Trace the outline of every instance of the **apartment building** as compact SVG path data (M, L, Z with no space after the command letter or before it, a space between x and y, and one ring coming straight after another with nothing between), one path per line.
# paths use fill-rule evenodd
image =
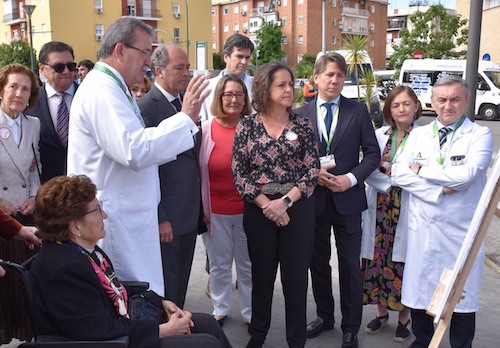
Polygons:
M387 0L229 0L212 0L212 51L221 53L224 42L231 34L238 33L246 35L258 46L256 35L257 30L265 23L274 23L282 27L282 49L286 54L287 63L291 66L297 64L306 53L315 55L322 50L322 34L324 29L325 37L325 48L329 50L342 49L343 37L348 34L357 34L369 36L369 43L368 52L373 61L374 69L385 69L385 40L387 25ZM323 8L325 21L323 26Z
M156 31L153 47L164 42L176 42L189 53L190 63L193 68L206 69L212 66L212 54L210 30L211 19L209 15L211 5L209 0L77 0L2 0L3 24L0 30L0 43L9 43L15 40L22 40L29 43L29 19L23 8L24 4L35 5L31 20L31 25L34 49L38 52L43 44L49 41L62 41L72 45L75 52L75 62L84 59L96 60L100 41L106 30L112 22L121 17L132 16L137 18L152 26Z

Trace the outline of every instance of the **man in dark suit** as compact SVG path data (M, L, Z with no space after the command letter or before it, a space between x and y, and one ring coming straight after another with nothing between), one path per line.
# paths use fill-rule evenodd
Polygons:
M197 137L195 147L179 155L176 160L160 166L159 170L161 190L161 200L158 210L160 236L165 288L165 297L171 300L182 308L184 305L194 252L201 211L201 200L200 177L198 163L199 136ZM186 89L189 79L189 61L185 52L179 46L166 44L158 47L154 52L151 59L156 78L151 90L141 99L138 104L145 122L146 126L156 126L164 119L176 114L181 105L181 93Z
M74 81L76 66L72 47L65 43L56 41L52 41L42 45L39 55L39 69L46 81L40 89L39 98L35 107L28 113L39 118L41 123L40 136L40 159L42 166L42 183L55 176L66 174L67 149L67 139L69 119L69 111L77 85Z
M364 181L380 162L380 152L367 108L364 104L348 99L340 95L343 87L347 71L345 59L337 53L327 53L317 59L314 74L314 80L319 89L317 99L295 111L299 114L307 117L313 122L323 163L331 162L322 168L314 195L316 204L316 220L314 249L310 267L312 279L313 294L317 305L317 319L308 324L307 333L309 338L315 337L323 331L334 329L334 303L332 291L332 278L330 264L331 251L330 234L333 226L338 256L343 339L342 348L358 347L357 334L360 327L362 315L362 285L359 259L361 244L361 212L367 208ZM363 154L360 162L360 147ZM336 165L331 164L335 159Z

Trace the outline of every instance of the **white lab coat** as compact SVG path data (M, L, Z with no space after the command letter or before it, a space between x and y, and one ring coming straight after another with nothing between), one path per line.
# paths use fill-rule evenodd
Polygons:
M70 113L67 174L84 174L90 177L98 190L97 196L109 217L105 222L106 236L99 244L110 257L119 280L137 280L150 282L150 288L160 295L164 295L163 272L160 249L157 209L160 199L158 165L174 160L177 155L193 147L194 143L192 135L199 131L192 120L182 112L163 121L157 127L143 128L136 114L139 110L133 97L131 103L124 92L113 78L100 71L94 70L90 72L77 91L73 100ZM125 83L120 74L110 66L106 65L119 78Z
M444 147L445 159L442 166L437 161L439 153L439 141L433 130L433 122L412 131L404 149L392 168L392 184L410 192L408 224L408 246L402 292L402 304L415 309L427 309L444 268L453 269L455 263L486 181L486 175L492 152L492 135L489 129L465 119L462 125L450 139L452 133L448 134L448 140ZM478 308L484 253L484 246L477 257L465 286L464 297L455 308L455 312L476 312ZM422 165L419 175L414 174L409 167L414 161ZM462 162L452 165L451 156L465 156ZM458 191L452 194L442 195L443 187L448 187Z
M391 178L387 175L383 173L382 174L378 168L365 180L368 209L362 212L362 232L361 257L372 261L374 254L374 249L376 230L377 195L380 191L385 193L391 188ZM401 204L399 217L394 240L392 260L396 262L405 262L407 246L408 212L409 193L403 190L401 197ZM385 133L391 126L384 126L375 131L381 155L382 155L390 136ZM393 162L395 162L402 150L400 146L394 157ZM413 129L419 126L414 123Z

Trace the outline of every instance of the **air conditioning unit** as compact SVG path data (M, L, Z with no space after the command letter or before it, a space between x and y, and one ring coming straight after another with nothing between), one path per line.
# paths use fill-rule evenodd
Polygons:
M102 35L98 34L96 34L96 39L97 41L101 41L102 39Z
M360 4L363 5L365 4L365 0L360 0Z
M277 0L276 3L277 6L281 6L281 1L279 0Z
M246 16L247 12L245 11L241 11L241 15L244 16Z
M179 41L180 43L180 37L174 37L174 42L178 43Z
M102 14L103 12L103 8L101 7L96 7L95 9L97 14Z
M26 29L26 23L22 22L21 24L20 22L20 28L22 29Z
M180 13L174 13L174 17L178 19L181 17Z
M243 32L245 33L249 30L247 28L243 28Z
M278 26L281 26L282 24L282 22L281 21L277 21L274 23Z
M238 34L239 32L239 30L234 30L234 34Z
M375 30L375 24L374 23L370 23L370 32L372 32L372 34Z

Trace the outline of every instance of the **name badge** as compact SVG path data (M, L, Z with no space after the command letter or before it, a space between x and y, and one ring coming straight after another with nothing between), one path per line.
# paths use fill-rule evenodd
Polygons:
M323 156L318 159L320 159L320 163L321 167L327 166L332 164L336 164L334 155L332 154L328 154L330 155Z

